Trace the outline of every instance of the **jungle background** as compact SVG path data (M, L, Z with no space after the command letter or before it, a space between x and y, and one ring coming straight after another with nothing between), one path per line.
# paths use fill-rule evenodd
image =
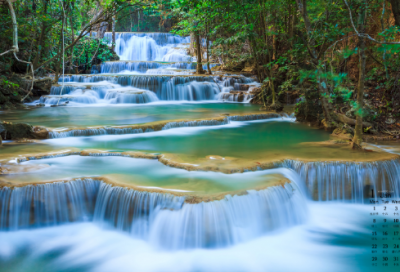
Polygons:
M252 103L259 104L262 110L280 110L287 105L293 105L297 120L331 131L335 134L353 142L355 148L359 147L363 139L370 137L382 139L400 139L400 0L176 0L145 1L130 0L0 0L0 53L13 49L13 32L12 15L8 3L12 2L18 26L18 50L15 56L31 64L17 61L13 54L0 54L0 106L2 110L27 107L22 103L49 92L51 86L63 72L76 74L89 73L92 66L108 60L118 60L118 56L114 53L115 33L111 42L104 39L104 32L171 32L181 35L191 36L190 54L197 57L199 63L216 62L221 65L213 68L233 73L253 74L263 86L255 90ZM204 71L199 64L197 73L214 73L211 69ZM202 59L202 53L207 52L208 59Z

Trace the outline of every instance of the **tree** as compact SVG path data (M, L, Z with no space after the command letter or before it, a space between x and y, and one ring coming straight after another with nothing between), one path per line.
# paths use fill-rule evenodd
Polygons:
M393 17L394 15L396 25L399 27L400 27L400 1L396 0L390 0L391 5L392 9Z

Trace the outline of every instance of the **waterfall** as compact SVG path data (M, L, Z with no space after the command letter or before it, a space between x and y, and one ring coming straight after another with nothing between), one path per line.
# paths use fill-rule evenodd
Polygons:
M222 90L219 95L218 99L222 101L235 102L239 102L248 103L255 96L251 92L253 88L260 86L260 84L255 82L248 78L227 78L222 80Z
M220 120L204 120L186 121L168 122L163 125L160 125L160 129L154 128L150 128L151 125L144 125L141 127L137 125L130 127L107 127L91 128L81 129L59 130L52 130L48 132L49 138L61 138L68 137L87 136L106 135L129 134L134 134L152 132L159 130L164 130L182 127L214 126L225 125L230 123L230 121L244 121L261 120L281 118L281 119L293 122L296 120L293 116L290 117L283 114L269 113L267 114L257 114L238 116L228 116Z
M369 198L373 198L378 199L378 193L387 191L391 192L393 198L400 198L400 159L389 160L372 162L306 162L291 160L286 160L282 163L277 164L276 166L290 168L296 171L305 183L310 193L310 197L315 200L321 201L328 200L337 200L361 203L365 202Z
M45 104L52 105L63 104L61 103L71 102L87 104L94 104L98 103L98 99L96 96L90 95L82 95L76 96L70 95L56 96L52 96L48 95L50 96L44 96L40 97L40 103Z
M168 33L116 33L116 43L115 50L122 60L149 61L190 61L191 57L187 55L184 48L177 48L179 44L190 43L190 37L182 37ZM111 41L111 37L112 33L105 33L105 38Z
M49 138L58 138L71 137L86 136L107 135L130 134L136 134L143 133L154 132L155 130L147 126L143 126L142 128L138 127L112 127L96 128L78 129L74 129L66 131L49 131ZM182 127L212 126L224 125L229 123L228 119L224 118L223 120L207 120L191 121L169 122L164 125L160 126L161 130L165 130Z
M141 32L116 32L116 40L120 39L126 42L127 42L133 37L146 37L152 39L156 42L157 45L163 45L172 44L176 45L181 43L186 44L190 43L190 37L182 37L174 34L168 33L159 33L155 32L151 33ZM105 32L104 38L111 42L112 38L112 32Z
M190 41L189 37L182 37L168 33L135 33L116 33L116 52L120 57L122 61L111 61L93 66L90 75L66 75L59 78L59 82L66 83L64 88L58 85L52 86L50 95L42 96L37 103L52 105L99 104L113 104L128 103L132 104L149 103L160 100L175 101L200 101L217 100L235 102L249 102L252 97L251 93L241 94L230 94L224 92L229 88L242 92L250 86L245 84L257 84L254 79L238 76L189 76L195 73L196 64L187 53L187 48ZM129 86L138 89L139 94L128 89L116 91L111 89L118 89ZM110 41L112 33L106 33L104 37ZM203 69L207 69L207 65L203 63ZM212 62L211 67L218 65ZM154 92L156 96L151 93L146 91Z
M190 72L194 72L196 68L197 63L193 62L159 62L125 61L108 61L110 62L105 62L101 64L100 71L102 73L111 73L132 72L136 72L145 73L149 70L154 69L152 70L159 69L161 74L165 73L166 69L172 69L169 71L173 72L177 70L175 69L194 70ZM97 67L93 67L92 74L97 74L98 72ZM215 63L211 63L210 68L217 66L219 65ZM207 64L203 64L203 69L207 69Z
M227 195L223 198L208 202L190 203L185 202L187 197L164 193L140 191L111 185L99 180L87 179L79 179L71 181L32 185L12 188L4 187L0 189L0 230L15 230L34 227L55 225L69 222L84 221L93 221L101 225L110 226L150 242L164 248L177 249L203 247L223 247L247 240L261 235L272 230L289 227L303 222L306 214L306 205L298 189L291 182L281 186L270 187L259 191L249 190L244 194L238 195Z
M181 209L185 198L181 196L176 196L166 193L152 193L119 187L114 187L108 184L101 183L96 208L94 214L94 221L100 224L111 224L117 229L129 232L141 238L146 238L148 233L151 222L158 212L163 209Z
M253 97L253 95L252 94L240 93L242 92L237 93L233 92L234 93L228 92L230 93L221 93L219 100L233 102L244 102L246 103L250 101Z
M76 180L72 182L59 182L44 184L29 185L21 187L10 188L6 187L0 188L0 230L17 230L22 228L51 226L69 222L82 221L88 221L92 220L95 203L99 187L99 183L90 179L84 180Z
M213 126L224 125L229 123L229 120L226 118L225 117L222 121L218 120L209 120L191 121L171 122L168 123L162 127L162 130L173 129L171 128L188 127L209 126Z
M241 92L248 89L248 84L257 84L254 79L238 76L189 76L195 73L196 64L187 53L187 48L190 41L190 37L182 37L168 33L130 33L116 33L116 52L122 60L105 62L100 65L94 65L90 75L66 75L59 78L59 82L66 83L64 88L58 85L52 86L50 95L42 96L37 103L53 105L100 104L113 104L128 103L132 104L149 103L159 100L176 101L200 101L217 100L235 102L249 102L252 97L251 93L241 94L233 94L225 93L228 87ZM111 89L118 89L128 87L138 88L137 92L143 92L139 95L128 89L117 91ZM112 33L107 32L104 37L110 41ZM212 63L209 67L213 67L219 64ZM207 65L203 63L203 69L207 69ZM155 96L146 91L154 92Z
M134 88L121 88L119 89L111 90L106 93L105 100L109 100L110 102L115 104L122 103L133 103L138 104L147 103L157 101L159 100L154 92L142 90Z
M224 199L207 202L203 202L196 204L185 204L182 209L176 210L162 210L154 220L150 232L150 242L164 248L174 249L195 248L214 248L227 246L242 242L261 235L269 231L286 228L304 222L306 216L305 204L297 190L292 184L287 184L283 186L277 186L258 191L253 190L249 190L247 195L235 196L227 195Z
M220 92L220 88L217 84L227 85L246 81L247 79L238 77L233 80L229 79L216 77L216 80L210 77L196 76L168 76L146 75L141 76L133 75L120 75L116 76L102 75L72 75L64 77L67 87L62 90L60 86L53 86L50 95L40 97L40 103L51 104L56 104L59 102L70 102L91 104L96 103L150 103L158 100L177 101L194 101L213 100L217 99Z

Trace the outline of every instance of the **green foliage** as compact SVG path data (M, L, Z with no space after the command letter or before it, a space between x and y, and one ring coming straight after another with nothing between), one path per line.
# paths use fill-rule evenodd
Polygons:
M3 78L2 78L0 82L0 85L1 87L10 89L15 90L19 88L19 85Z
M146 1L134 0L130 1L118 0L106 0L102 1L90 0L45 0L25 1L19 0L14 3L18 26L18 39L20 51L20 57L24 60L30 61L34 63L35 69L41 67L36 73L40 75L49 72L60 71L62 66L61 59L61 50L64 39L64 48L68 48L69 45L75 43L73 47L65 50L66 69L75 68L85 64L84 69L90 67L93 63L88 63L98 49L93 62L98 62L112 59L114 56L104 41L100 41L87 38L81 32L91 21L99 11L103 10L105 15L117 12L123 10L127 7L138 6L138 4ZM12 45L12 34L11 19L7 5L0 5L0 38L2 42L0 45L0 52L6 51ZM11 63L15 62L10 53L1 57L0 60L6 63ZM93 25L94 32L99 25ZM73 63L68 63L72 56ZM16 72L23 72L17 69Z

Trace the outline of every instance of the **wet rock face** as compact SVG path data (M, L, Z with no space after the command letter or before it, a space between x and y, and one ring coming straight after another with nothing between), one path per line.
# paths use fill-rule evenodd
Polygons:
M4 127L4 131L0 132L1 137L5 140L13 140L27 138L33 138L34 134L32 126L28 124L20 123L13 124L9 123L3 123L2 126Z
M225 100L232 101L243 102L244 100L244 92L240 91L234 91L234 90L227 93L223 93L222 95L222 99Z
M45 139L49 138L49 131L44 127L39 126L35 126L34 128L33 126L33 133L36 139Z
M234 85L234 89L237 90L244 91L248 91L250 87L250 85L238 83L235 83Z
M254 88L250 91L250 95L251 94L254 96L253 99L250 100L250 103L253 104L263 105L264 103L263 104L262 93L261 95L262 90L261 87L256 87L258 88Z

